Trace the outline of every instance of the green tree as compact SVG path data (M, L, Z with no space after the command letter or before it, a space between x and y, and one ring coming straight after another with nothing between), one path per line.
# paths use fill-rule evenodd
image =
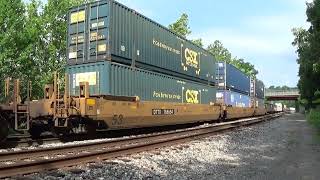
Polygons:
M27 82L32 80L33 97L38 98L43 97L43 90L44 84L48 83L52 78L52 73L55 71L59 71L63 75L66 58L66 48L67 26L67 15L70 7L81 4L88 1L80 0L62 0L58 1L54 0L48 0L46 4L42 5L40 0L31 0L29 3L25 4L20 0L0 0L0 75L1 73L0 80L2 83L0 83L1 92L3 92L3 83L4 78L9 77L22 79L23 84L22 87L26 87ZM21 92L26 94L26 91ZM23 90L26 88L20 88Z
M19 77L22 72L20 71L24 69L23 65L25 62L19 57L23 52L25 47L24 40L23 28L25 25L25 10L23 2L20 0L9 0L11 1L4 0L0 0L0 68L0 79L2 82L4 78L9 77Z
M44 45L43 41L44 33L44 24L43 15L40 11L42 7L41 0L32 0L30 3L26 4L26 23L24 29L24 41L25 47L22 54L21 53L20 58L24 59L24 64L23 62L25 68L23 72L22 79L23 87L25 87L29 80L32 82L32 90L33 98L37 99L43 97L43 86L46 82L46 78L48 75L48 70L47 61L42 56L42 49ZM24 96L26 93L26 88L22 88Z
M232 63L232 59L231 54L223 45L219 40L215 40L213 44L210 44L207 48L208 51L211 52L217 61L221 61L229 63L229 64Z
M257 69L256 71L254 65L250 64L252 63L246 62L245 61L245 60L241 58L239 60L236 56L231 62L231 64L232 64L236 67L243 72L248 75L253 76L255 77L258 73Z
M197 39L191 40L193 43L201 47L203 47L204 46L201 38Z
M26 47L26 38L25 34L26 16L25 18L26 10L24 5L21 0L9 0L11 1L4 0L0 0L0 68L0 89L0 101L2 101L4 97L3 95L4 89L4 79L8 77L21 78L25 73L29 63L30 63L25 57L24 51Z
M255 76L259 73L258 72L252 64L248 62L245 62L245 60L240 58L239 60L237 57L232 58L232 56L228 49L224 47L222 43L218 40L217 40L212 44L210 44L207 48L208 51L211 52L217 61L226 62L233 65L246 74L251 76Z
M298 57L297 62L299 65L299 74L300 80L299 78L298 86L301 96L302 100L305 99L307 103L307 108L312 107L312 103L315 98L315 93L320 87L320 73L318 69L320 62L320 54L319 50L320 44L320 0L315 0L312 2L307 4L307 21L311 23L310 29L306 30L302 28L294 28L292 31L294 36L295 36L294 40L292 44L297 48L296 52L298 53Z
M41 29L41 32L33 36L37 39L40 38L39 41L33 43L37 48L37 53L32 57L39 59L38 62L39 62L38 66L42 71L35 76L37 80L32 86L36 87L37 92L35 93L38 97L42 97L42 90L45 84L52 82L53 78L53 72L57 71L60 75L60 79L64 77L65 67L67 59L66 57L67 35L67 18L69 9L74 6L79 5L89 1L83 0L48 0L44 6L38 6L37 10L40 8L43 10L39 17L37 22L39 23L38 27L32 27Z
M172 31L185 38L190 34L191 34L191 32L190 28L188 24L189 23L188 16L186 13L183 13L177 21L169 25L168 28Z
M191 34L191 31L189 26L189 22L188 15L185 13L183 13L180 17L180 18L176 20L177 21L173 23L168 26L169 29L179 35L185 38L187 38L187 36ZM201 38L197 39L191 40L193 43L201 47L203 47L204 46Z
M43 18L44 22L44 46L42 50L43 52L42 56L49 62L48 66L51 71L57 70L63 74L66 61L66 49L67 41L66 43L67 35L67 17L69 8L81 4L85 2L84 0L58 0L60 1L52 0L48 0L48 3L45 5L44 10Z

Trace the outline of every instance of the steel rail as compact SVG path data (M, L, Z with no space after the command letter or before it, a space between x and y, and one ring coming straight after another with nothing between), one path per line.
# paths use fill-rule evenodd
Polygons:
M112 140L88 143L74 145L62 146L51 148L18 151L5 153L0 153L0 161L7 161L9 164L0 163L0 178L11 177L9 176L19 175L55 169L104 160L138 152L151 150L165 146L175 145L179 143L186 142L190 140L208 136L221 131L231 129L242 126L245 126L278 117L282 114L277 114L275 115L268 115L260 117L250 118L202 127L191 128L180 130L134 137L130 138L123 138Z

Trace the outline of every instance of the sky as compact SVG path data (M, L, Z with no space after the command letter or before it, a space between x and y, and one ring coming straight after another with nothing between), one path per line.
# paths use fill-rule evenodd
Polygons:
M159 1L143 0L117 0L120 2L165 26L176 21L183 12L187 13L189 17L189 23L192 32L188 39L202 38L205 46L219 39L224 45L233 55L244 59L254 65L259 72L258 78L264 81L265 85L268 87L272 85L279 86L286 85L292 87L296 87L298 80L298 66L296 62L297 56L295 49L291 44L294 38L292 34L291 29L295 27L301 27L308 28L305 12L306 10L306 0L243 0L239 1L235 0L190 0L186 1L178 0L163 0Z

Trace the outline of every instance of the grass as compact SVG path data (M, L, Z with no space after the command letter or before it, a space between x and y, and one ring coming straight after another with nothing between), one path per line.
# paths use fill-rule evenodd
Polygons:
M307 119L309 123L313 125L320 130L320 110L316 110L312 109L309 113L308 115L307 113Z

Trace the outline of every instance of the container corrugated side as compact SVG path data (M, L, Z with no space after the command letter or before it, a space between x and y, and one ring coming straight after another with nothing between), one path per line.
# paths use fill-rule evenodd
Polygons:
M70 9L68 16L68 28L67 45L68 49L67 53L68 61L68 65L81 64L100 61L110 59L109 38L109 26L110 22L109 3L106 1L97 1L97 2L86 4Z
M216 99L218 103L223 103L227 105L230 105L234 107L250 107L250 97L247 95L246 95L232 91L228 90L218 90L217 92Z
M248 95L249 95L250 89L250 77L246 75L238 69L232 65L226 63L218 62L216 66L216 83L221 89L225 88L234 91Z
M195 81L214 83L215 75L215 61L213 56L207 51L200 47L168 30L168 29L131 9L117 2L110 0L104 0L91 3L71 9L69 14L68 47L68 64L71 65L110 60L129 65L133 65L137 67L154 71Z
M212 86L197 83L180 79L174 77L161 74L115 63L106 61L104 62L70 66L67 69L70 79L70 94L76 97L79 93L79 83L84 81L89 82L90 88L90 95L104 95L127 96L139 96L142 101L158 101L171 102L184 103L205 104L214 103L216 95L216 88Z

